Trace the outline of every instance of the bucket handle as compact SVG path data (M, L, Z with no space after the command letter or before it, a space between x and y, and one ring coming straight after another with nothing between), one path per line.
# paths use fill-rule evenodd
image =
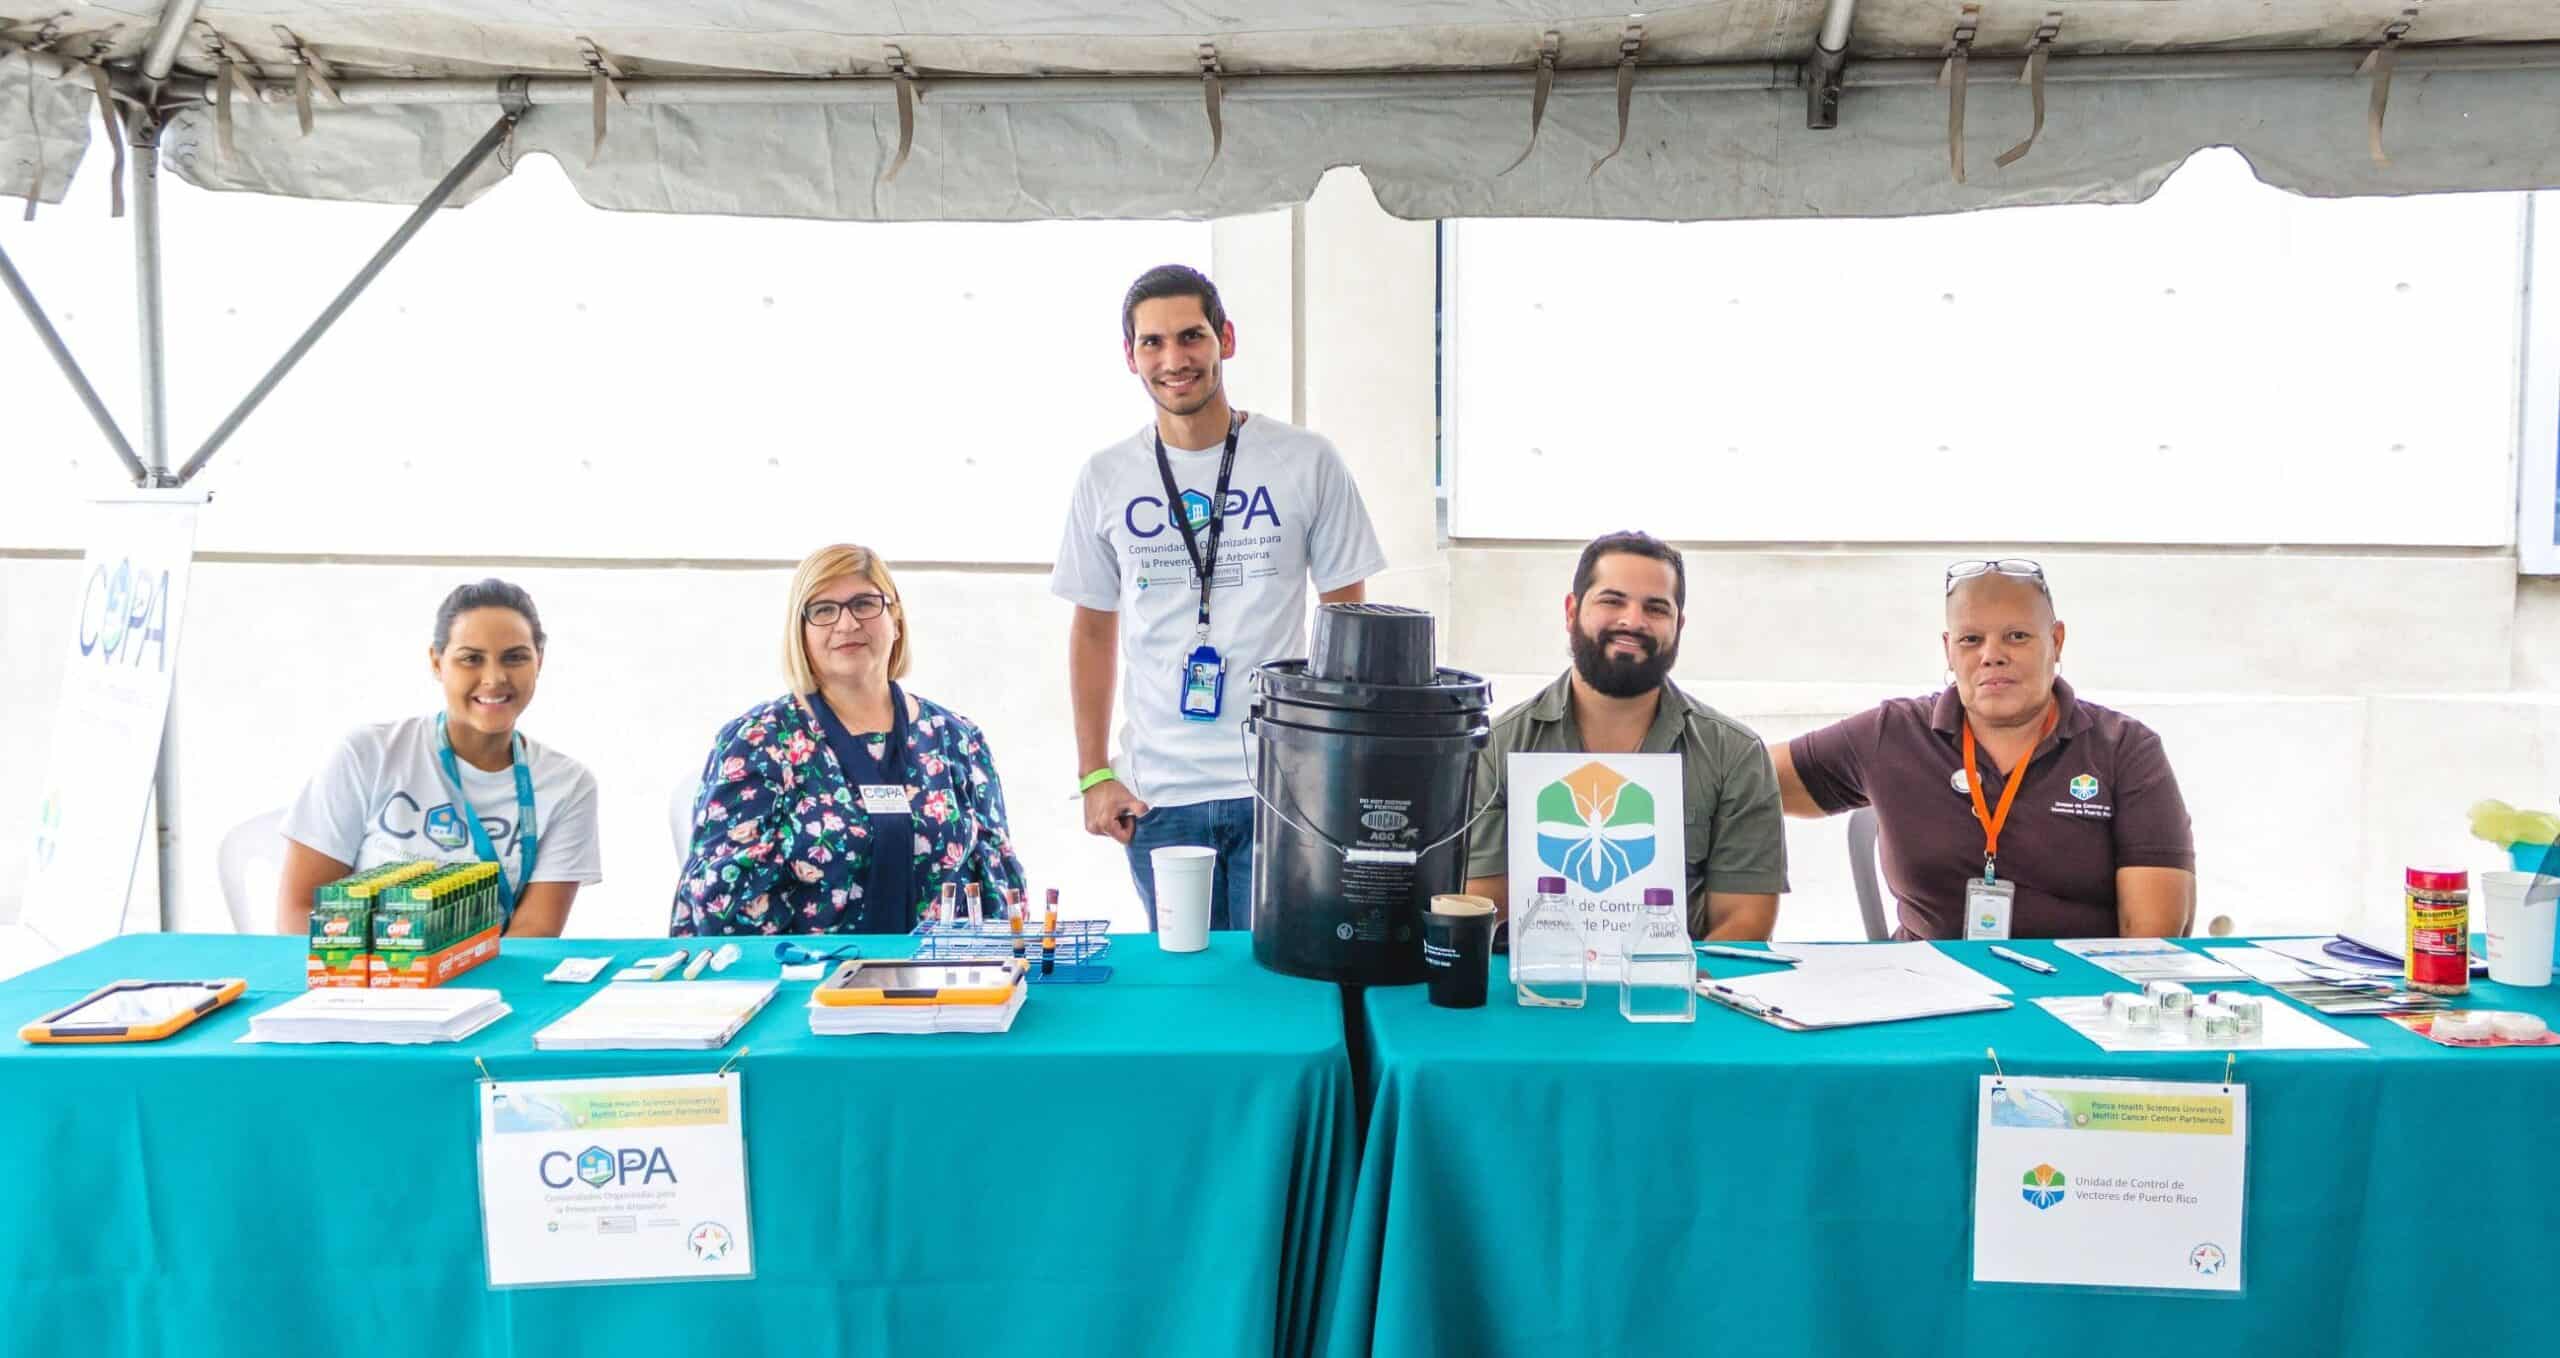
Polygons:
M1259 785L1259 771L1254 749L1255 718L1248 717L1240 725L1240 735L1250 788L1255 800L1292 828L1325 844L1340 854L1346 863L1377 863L1411 865L1418 863L1420 857L1463 837L1493 808L1491 799L1454 831L1416 850L1392 850L1368 849L1347 845L1321 829L1302 822L1263 795ZM1489 727L1478 727L1467 734L1474 736L1489 734Z

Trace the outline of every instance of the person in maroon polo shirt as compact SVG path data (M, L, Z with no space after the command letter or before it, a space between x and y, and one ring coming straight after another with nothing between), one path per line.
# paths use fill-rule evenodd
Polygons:
M2066 637L2042 569L2030 560L1958 562L1947 571L1944 648L1953 683L1933 698L1897 699L1802 736L1772 751L1784 809L1789 816L1820 817L1873 806L1884 882L1899 904L1899 938L2176 936L2190 928L2196 900L2191 823L2160 738L2140 721L2082 699L2055 673Z

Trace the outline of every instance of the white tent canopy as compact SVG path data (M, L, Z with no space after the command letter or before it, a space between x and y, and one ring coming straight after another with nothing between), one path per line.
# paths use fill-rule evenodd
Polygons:
M1629 14L1566 0L1229 0L1221 6L1162 0L1071 7L1048 0L940 0L930 5L772 0L414 0L398 6L307 0L245 5L152 0L0 0L0 191L57 202L94 129L94 63L126 102L159 110L161 155L177 175L204 187L337 199L417 201L495 120L509 78L531 106L504 148L457 188L465 202L529 151L555 155L586 202L613 209L893 220L1223 216L1302 201L1328 167L1359 165L1387 210L1404 216L1535 215L1683 219L1935 213L2014 204L2138 200L2200 146L2235 145L2270 184L2317 196L2560 186L2560 5L2548 0L1983 0L1970 18L1961 0L1726 0ZM1965 53L1961 184L1951 166L1950 52ZM1543 49L1556 72L1533 149L1529 140ZM1808 127L1821 86L1837 82L1837 126ZM2028 137L2039 96L2046 109L2032 149L2005 166L1994 159ZM593 107L598 72L612 76L600 151ZM223 149L214 91L232 88L231 149ZM913 98L907 159L899 166L901 84ZM1594 170L1620 137L1621 60L1626 57L1625 148ZM1221 130L1212 160L1210 58ZM2040 50L2041 90L2019 79Z
M585 202L611 209L870 220L1225 217L1304 201L1328 168L1357 165L1386 211L1409 217L1564 216L1683 220L1951 213L1995 206L2139 200L2199 147L2235 146L2269 184L2321 196L2560 186L2560 4L2552 0L1726 0L1631 13L1568 0L1125 0L1086 7L1041 0L411 0L395 5L353 0L0 0L0 194L58 204L103 127L115 156L117 209L131 199L142 390L131 438L79 366L28 283L0 248L0 290L10 293L138 485L182 486L197 474L440 206L470 201L530 152L554 156ZM157 176L163 166L201 188L416 204L415 210L181 465L167 421ZM163 836L178 824L171 734L155 783ZM163 911L176 901L175 855L161 855Z

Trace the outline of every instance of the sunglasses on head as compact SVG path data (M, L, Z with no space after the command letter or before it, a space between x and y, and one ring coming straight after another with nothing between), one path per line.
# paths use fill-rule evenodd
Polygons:
M1992 574L2035 582L2041 587L2046 580L2039 562L2021 558L2005 558L1954 562L1946 568L1944 585L1946 593L1951 594L1956 586L1963 581Z

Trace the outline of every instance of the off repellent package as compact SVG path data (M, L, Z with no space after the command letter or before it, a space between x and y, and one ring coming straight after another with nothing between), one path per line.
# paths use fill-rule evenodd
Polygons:
M400 884L433 873L440 865L429 860L411 860L366 869L317 888L308 924L306 988L367 988L370 984L374 909L382 893Z
M1636 924L1647 888L1669 889L1686 919L1684 803L1680 757L1674 753L1597 755L1596 753L1509 753L1505 762L1508 888L1515 912L1533 896L1539 877L1562 877L1581 921L1591 982L1615 981L1624 942Z
M373 911L373 943L368 982L372 987L423 988L440 984L496 956L504 913L499 899L500 865L483 861L446 866L437 871L400 882L383 892Z

